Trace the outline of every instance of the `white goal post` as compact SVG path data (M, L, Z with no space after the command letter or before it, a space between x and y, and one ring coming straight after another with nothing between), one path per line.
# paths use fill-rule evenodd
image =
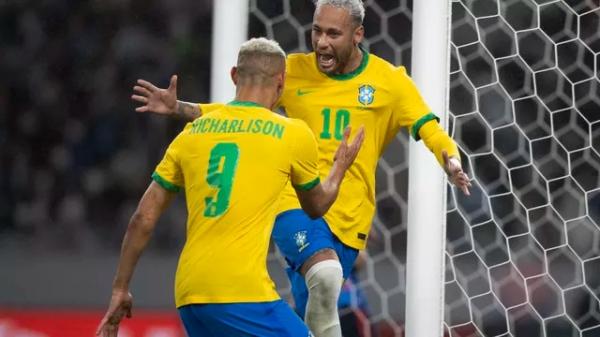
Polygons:
M377 208L366 264L355 274L358 287L364 292L370 328L374 336L440 336L439 324L443 298L443 336L459 337L474 336L600 337L600 154L600 3L595 0L451 0L451 4L426 0L365 0L365 48L394 64L407 66L434 113L438 114L461 150L463 165L473 184L469 198L454 188L435 192L444 176L422 144L412 144L405 129L394 138L378 163L376 192ZM267 36L278 41L287 52L307 52L310 48L310 35L314 6L311 0L248 0L248 36ZM289 284L282 268L286 263L274 249L269 255L270 271L283 298L289 299ZM231 42L232 27L218 34L218 42ZM452 19L452 34L447 30L449 15ZM218 61L226 60L220 51ZM228 51L235 54L237 44Z
M433 157L423 145L411 141L410 151L409 198L408 221L409 225L408 236L406 325L407 337L438 337L442 335L444 245L445 231L445 183L443 174ZM427 102L440 119L443 125L447 124L448 45L449 17L449 3L445 0L420 0L414 2L413 25L413 63L412 70L413 78ZM234 91L229 78L224 75L234 63L239 46L247 37L248 0L230 0L228 1L214 1L212 66L211 83L211 100L216 101L227 101L232 99Z
M241 44L247 40L248 8L248 0L223 0L219 1L215 0L213 3L213 22L211 68L211 102L227 102L232 100L235 96L235 88L229 76L229 72L232 66L236 63L237 57L237 53Z
M406 337L440 337L443 333L442 319L444 298L443 291L446 209L445 204L445 180L443 172L430 152L421 144L411 140L409 147L408 210L406 292ZM449 30L450 24L449 0L420 0L413 3L412 65L412 78L431 109L440 119L442 125L447 128L448 114Z

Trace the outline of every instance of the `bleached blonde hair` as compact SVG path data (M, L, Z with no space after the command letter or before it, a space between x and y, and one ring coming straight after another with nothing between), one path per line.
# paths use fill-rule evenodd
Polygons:
M269 83L273 76L285 70L285 62L286 54L277 42L263 37L258 38L253 38L243 43L240 48L238 55L237 64L238 73L241 83L264 84Z
M353 22L357 26L362 25L365 15L365 10L364 5L362 0L314 0L314 3L317 10L324 5L329 5L334 7L341 8L348 10Z

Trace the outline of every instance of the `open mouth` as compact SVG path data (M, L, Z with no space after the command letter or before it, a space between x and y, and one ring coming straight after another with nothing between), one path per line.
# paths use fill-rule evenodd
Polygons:
M319 66L323 69L327 69L329 70L335 66L336 62L336 61L333 55L325 54L318 54L317 60L318 59Z

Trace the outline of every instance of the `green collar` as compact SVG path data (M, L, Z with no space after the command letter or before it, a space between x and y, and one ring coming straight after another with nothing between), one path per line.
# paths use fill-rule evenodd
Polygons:
M360 65L353 71L349 73L344 74L340 74L330 75L328 74L326 75L335 80L349 80L361 74L366 67L368 63L369 57L369 53L364 49L362 45L359 45L359 47L362 52L362 59Z
M232 106L255 107L259 107L264 108L263 106L255 102L247 101L242 101L234 100L226 104Z

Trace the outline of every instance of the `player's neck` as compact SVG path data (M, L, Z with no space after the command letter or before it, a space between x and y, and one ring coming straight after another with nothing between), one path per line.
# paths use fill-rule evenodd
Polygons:
M342 74L348 74L353 72L360 67L363 57L363 51L357 46L356 46L353 51L349 61L345 66L343 70L342 69Z
M277 102L276 96L277 94L273 88L260 86L238 86L235 99L236 101L253 102L258 104L268 109L272 109L273 102Z

